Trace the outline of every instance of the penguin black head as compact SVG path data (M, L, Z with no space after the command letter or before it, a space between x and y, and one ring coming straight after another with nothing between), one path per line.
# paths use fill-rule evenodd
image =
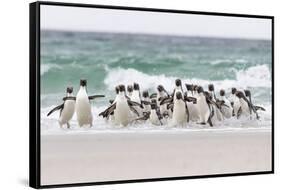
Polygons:
M119 94L119 86L116 86L115 89L116 94Z
M160 93L161 92L164 90L164 87L161 85L158 85L157 89Z
M177 92L176 95L176 99L179 99L177 100L182 99L182 93L181 92Z
M213 84L209 84L208 86L208 90L212 92L214 91L214 85Z
M250 90L244 90L246 97L250 97L251 95L251 94Z
M244 92L238 91L237 90L236 95L239 99L242 98L243 98L244 94L242 93Z
M151 102L151 104L157 104L157 103L156 99L152 99Z
M123 85L119 85L119 92L125 92L125 86Z
M133 90L133 86L132 85L128 85L127 87L127 91L130 92L134 91Z
M231 91L232 94L235 94L237 90L236 88L232 88Z
M182 85L181 80L180 79L176 79L175 82L176 86L178 87Z
M157 104L156 103L152 103L151 105L151 109L156 109L157 108Z
M133 86L134 91L135 90L139 90L140 88L139 89L139 84L138 83L134 83Z
M220 96L225 96L225 90L221 89L220 92Z
M148 91L143 91L142 96L144 97L142 98L146 98L150 96L149 95Z
M197 87L197 92L199 93L203 93L204 91L203 87L202 86L198 86L200 87Z
M185 84L188 91L191 91L192 89L192 85L190 84Z
M67 87L66 91L68 92L66 93L72 93L73 91L73 87Z
M81 79L80 82L80 86L86 86L87 84L87 80L83 79Z
M205 91L203 92L206 98L209 99L211 98L211 94L207 91Z

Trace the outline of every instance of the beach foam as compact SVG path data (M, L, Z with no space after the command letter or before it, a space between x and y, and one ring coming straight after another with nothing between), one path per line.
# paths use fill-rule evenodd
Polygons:
M236 75L236 79L234 80L229 79L212 81L195 78L186 78L182 79L183 83L187 83L198 84L202 85L203 87L207 87L208 84L213 83L217 89L229 89L235 86L239 88L260 87L266 87L271 88L271 78L270 71L267 65L257 65L249 68L245 70L235 70ZM104 83L106 84L107 88L111 90L115 88L116 85L123 84L127 85L132 83L134 81L140 83L142 90L155 89L159 84L163 84L168 91L172 91L174 87L174 82L177 77L175 76L168 76L164 74L158 75L149 75L135 69L129 68L130 69L119 68L121 67L113 69L107 69L107 75L105 78Z

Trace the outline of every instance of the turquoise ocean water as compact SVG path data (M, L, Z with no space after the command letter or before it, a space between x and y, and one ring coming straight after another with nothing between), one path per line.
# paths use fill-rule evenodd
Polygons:
M175 79L180 78L187 83L200 84L204 87L211 83L215 84L216 92L223 88L229 93L231 87L246 88L251 90L254 102L268 108L266 113L269 121L271 105L271 59L271 40L265 40L230 39L194 37L166 36L135 34L122 34L86 32L78 32L46 31L41 31L41 115L44 120L46 112L53 106L57 105L61 102L61 98L65 95L65 90L67 86L73 86L75 95L79 88L79 81L82 77L88 80L88 90L89 94L106 94L106 98L93 103L93 107L97 106L100 110L108 105L108 99L114 98L114 87L119 84L129 84L134 82L138 82L142 90L148 90L153 93L157 85L162 84L168 91L172 91Z

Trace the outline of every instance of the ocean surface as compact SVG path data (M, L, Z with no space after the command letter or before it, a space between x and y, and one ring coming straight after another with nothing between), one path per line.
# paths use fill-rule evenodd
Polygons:
M61 131L67 132L59 127L57 120L59 111L47 118L46 114L55 106L61 104L67 86L73 86L75 95L79 89L79 82L82 78L88 80L88 94L104 94L107 98L92 100L94 120L92 129L86 129L87 132L94 130L114 130L114 128L105 122L102 118L98 118L97 114L109 105L108 100L114 98L114 87L119 84L131 84L135 82L139 82L141 90L149 90L150 93L154 92L157 85L161 84L169 91L173 90L175 78L180 78L185 83L199 84L206 88L209 83L213 83L217 92L221 89L225 89L228 95L232 87L251 90L253 103L266 107L266 112L261 112L261 121L239 121L231 119L214 128L219 129L261 128L270 129L271 125L271 63L271 40L263 40L232 39L214 38L169 36L134 34L100 33L49 31L41 31L41 124L42 132L49 133ZM146 124L142 126L130 126L126 129L137 130L145 128L154 130L155 127ZM72 131L85 130L78 128L75 114L71 122ZM189 129L203 130L209 127L193 125Z

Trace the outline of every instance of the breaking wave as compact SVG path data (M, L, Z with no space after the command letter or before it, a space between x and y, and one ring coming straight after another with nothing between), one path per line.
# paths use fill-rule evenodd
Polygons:
M182 78L183 83L201 84L204 88L211 82L219 89L228 89L235 86L239 88L262 87L271 88L271 74L269 69L267 65L257 65L244 70L236 70L235 72L236 76L235 79L229 79L219 80L213 81L196 78ZM104 81L105 84L108 89L113 89L116 85L123 84L127 85L133 83L131 82L136 82L140 83L143 90L154 89L157 85L161 84L165 86L168 91L172 91L174 86L174 82L177 77L175 76L168 76L164 74L156 75L152 75L146 74L142 72L131 68L127 69L121 68L120 67L115 69L109 69Z

